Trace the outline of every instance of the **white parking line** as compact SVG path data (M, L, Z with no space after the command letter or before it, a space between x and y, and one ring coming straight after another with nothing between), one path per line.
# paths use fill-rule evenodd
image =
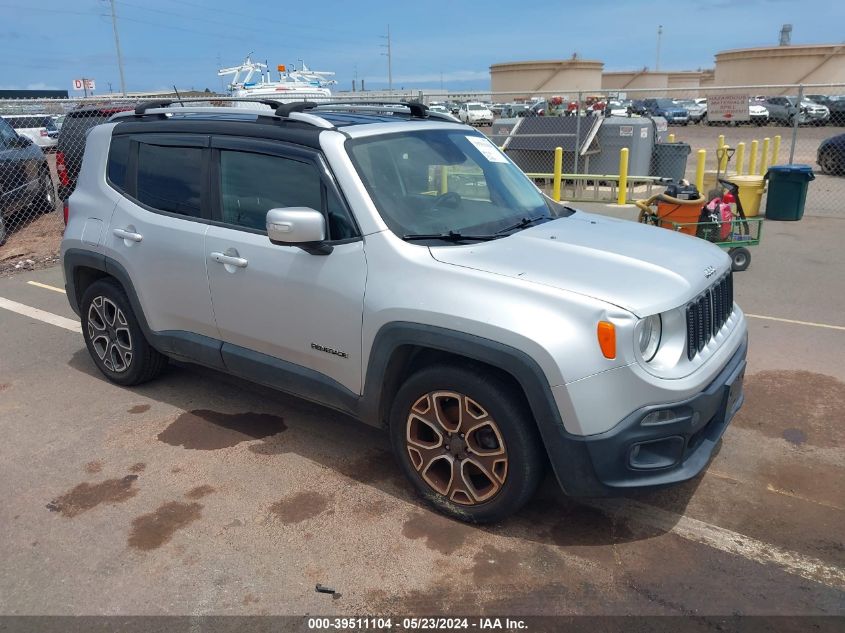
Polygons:
M4 298L0 296L0 308L47 323L75 332L80 333L81 329L80 323L71 319L58 315Z
M673 533L687 540L700 543L730 554L738 555L755 562L774 565L791 574L838 589L845 589L845 570L811 557L804 556L755 539L730 530L695 519L663 510L654 506L627 499L596 499L588 504L601 510L664 531Z
M760 315L746 313L746 317L780 322L806 326L815 327L845 331L845 326L834 325L814 322L810 322L783 318Z
M27 284L38 287L65 294L66 292L64 289L35 281L27 281Z

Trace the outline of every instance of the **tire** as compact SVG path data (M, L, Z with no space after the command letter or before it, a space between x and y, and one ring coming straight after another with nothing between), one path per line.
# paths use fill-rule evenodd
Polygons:
M148 344L124 290L115 280L109 278L96 281L87 288L82 297L81 306L82 331L86 346L96 366L111 382L126 386L137 385L151 380L160 374L167 364L168 358Z
M827 151L819 157L818 163L821 169L821 172L826 175L840 175L845 173L845 167L840 166L837 162L833 152L831 151Z
M745 271L749 267L751 259L751 253L747 248L741 247L737 247L729 249L729 253L732 263L732 271L737 272Z
M48 167L43 167L39 173L39 193L34 203L35 208L42 213L47 213L55 211L56 207L56 190Z
M530 412L511 386L494 375L468 367L453 365L435 365L423 369L412 375L400 388L391 406L390 419L391 443L396 457L403 471L421 496L438 511L462 521L480 523L498 521L519 510L534 494L544 475L546 458Z
M2 209L0 209L0 246L2 246L6 243L7 239L7 231L4 219L2 213Z

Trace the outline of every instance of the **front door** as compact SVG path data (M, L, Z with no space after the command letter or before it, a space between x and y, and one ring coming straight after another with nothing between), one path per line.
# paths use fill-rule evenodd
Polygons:
M350 214L339 196L333 180L318 152L269 141L220 137L212 140L213 179L217 182L214 222L205 237L206 260L215 319L223 341L327 376L356 394L361 390L361 337L366 269L364 247ZM309 207L322 211L327 219L329 241L334 247L330 255L313 255L295 246L274 245L268 239L265 227L266 212L275 207ZM229 256L221 262L218 254ZM228 349L224 344L224 360Z

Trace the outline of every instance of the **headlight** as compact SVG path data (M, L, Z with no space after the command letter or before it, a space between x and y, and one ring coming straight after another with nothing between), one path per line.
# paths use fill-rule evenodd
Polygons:
M639 350L642 356L645 361L651 361L656 354L660 343L662 332L662 321L660 315L652 315L640 321L639 325L638 342Z

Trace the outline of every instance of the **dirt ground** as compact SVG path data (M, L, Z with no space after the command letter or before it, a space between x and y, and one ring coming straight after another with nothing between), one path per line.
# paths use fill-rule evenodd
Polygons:
M63 231L63 225L56 212L35 216L30 220L22 222L9 232L8 241L0 249L0 275L6 275L25 270L37 269L53 265L58 259L59 249Z

